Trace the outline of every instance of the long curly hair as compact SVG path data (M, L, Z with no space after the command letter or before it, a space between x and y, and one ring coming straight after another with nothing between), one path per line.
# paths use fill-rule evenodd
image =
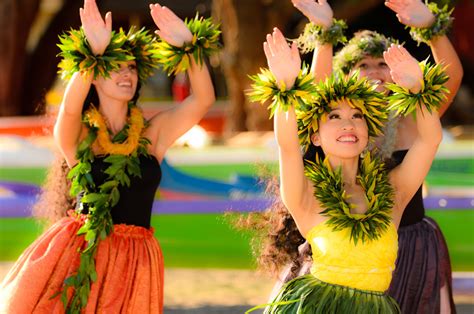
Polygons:
M32 210L33 216L41 220L46 227L66 216L67 211L76 207L76 199L70 196L71 181L67 179L67 175L70 170L64 158L60 153L56 153L53 161L48 171L43 185L37 201ZM98 108L100 105L98 94L94 85L91 86L83 105L82 113L88 110L92 104ZM139 82L134 96L131 101L135 104L138 100L141 86Z
M300 234L295 221L281 199L279 186L277 178L273 175L265 178L266 189L265 194L270 196L273 200L270 206L262 213L252 213L240 216L236 224L239 228L253 231L252 245L253 253L256 258L259 269L272 275L277 276L285 266L291 263L291 272L296 275L302 264L307 259L311 260L311 250L299 251L299 247L307 240ZM303 160L315 160L317 154L324 158L324 154L321 148L311 144L303 156Z

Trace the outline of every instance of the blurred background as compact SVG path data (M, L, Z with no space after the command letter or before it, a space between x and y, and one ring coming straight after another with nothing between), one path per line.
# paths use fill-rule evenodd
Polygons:
M266 35L277 25L288 38L297 38L307 21L292 5L290 0L167 0L159 3L170 8L181 18L193 18L196 12L221 24L223 50L208 61L218 101L200 123L178 141L169 152L163 165L163 180L156 197L153 220L156 235L164 251L166 268L165 303L167 313L240 313L254 305L265 302L273 283L272 279L256 272L250 243L251 233L235 230L223 213L230 210L244 212L264 209L269 201L257 179L263 172L276 175L277 153L272 131L272 123L264 106L249 102L244 93L250 86L248 75L257 73L265 64L262 43ZM1 278L22 252L41 232L41 226L30 217L30 210L55 151L50 132L66 85L57 76L58 35L70 29L80 27L78 10L83 4L83 0L0 0L0 266ZM429 215L438 221L448 242L454 274L455 300L461 312L474 313L474 119L474 33L471 26L474 15L474 0L436 1L454 8L454 24L449 36L459 55L464 68L463 83L453 103L441 120L445 131L444 140L425 184L425 203ZM419 60L430 57L430 49L425 45L417 46L392 12L379 0L331 0L335 18L345 19L349 26L347 37L360 29L370 29L398 39ZM140 105L147 116L180 103L189 93L189 85L186 75L169 76L157 70L141 91ZM127 29L133 25L150 29L156 28L149 14L148 1L97 0L101 12L113 11L113 27ZM311 60L311 54L302 57L308 64Z

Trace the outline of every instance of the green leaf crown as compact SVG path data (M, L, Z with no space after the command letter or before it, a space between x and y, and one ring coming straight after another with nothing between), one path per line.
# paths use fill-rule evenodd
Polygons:
M298 133L301 145L304 145L306 149L311 143L311 136L319 129L319 121L325 117L338 102L344 101L352 107L360 110L364 116L367 123L369 135L373 137L382 134L383 125L388 120L388 113L386 109L386 104L382 94L376 91L376 85L370 83L366 77L359 77L359 73L356 72L349 76L337 76L333 75L321 82L315 85L315 96L312 102L301 102L301 105L295 109L298 126Z
M374 31L365 30L355 34L354 36L341 50L337 52L333 59L334 69L336 71L341 71L345 74L349 74L356 64L365 57L370 56L376 58L383 57L383 52L389 48L391 44L398 44L398 41L394 40L393 38L387 37Z

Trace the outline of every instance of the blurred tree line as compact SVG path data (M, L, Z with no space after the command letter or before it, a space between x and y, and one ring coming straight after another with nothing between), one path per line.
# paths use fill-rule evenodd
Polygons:
M212 71L219 71L225 79L225 88L217 89L218 96L228 98L231 105L227 128L232 131L270 130L272 125L264 106L249 103L243 92L251 86L247 74L256 74L265 63L262 45L266 34L272 31L273 26L279 27L288 38L296 38L307 21L292 5L290 0L164 0L159 3L168 6L180 17L192 18L197 10L206 17L212 15L216 22L221 23L223 49L218 58L219 69ZM66 30L80 26L78 10L83 4L83 0L0 0L0 116L27 115L44 113L44 97L55 81L58 61L57 36ZM334 0L330 2L336 17L346 19L349 25L348 38L354 32L361 29L371 29L399 39L420 61L430 54L427 46L418 47L409 37L408 33L389 9L385 7L382 0ZM456 2L454 29L450 35L462 60L465 72L463 85L457 102L444 118L446 124L473 124L474 60L474 41L470 18L474 15L474 0L460 0ZM114 28L136 25L155 28L149 14L148 1L142 0L127 1L111 0L97 0L101 12L112 11ZM47 21L38 20L39 13L46 7L50 7L51 15ZM305 55L304 60L310 64L311 55Z

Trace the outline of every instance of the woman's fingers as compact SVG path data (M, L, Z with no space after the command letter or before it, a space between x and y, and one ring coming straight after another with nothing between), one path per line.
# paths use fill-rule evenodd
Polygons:
M112 14L110 11L106 13L105 18L105 25L107 30L110 31L112 30Z
M264 54L265 54L267 61L268 62L272 56L272 54L269 47L267 42L264 42L263 45Z
M267 34L266 38L266 42L270 53L272 57L273 56L275 55L273 39L271 35L272 34Z

